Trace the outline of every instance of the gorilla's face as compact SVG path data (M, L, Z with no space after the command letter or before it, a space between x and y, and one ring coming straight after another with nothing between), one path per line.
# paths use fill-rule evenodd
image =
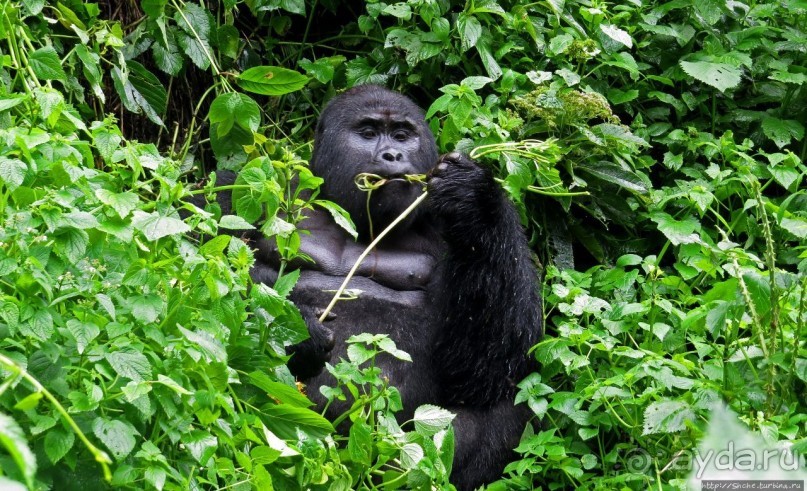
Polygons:
M433 136L425 122L421 111L412 101L401 95L376 86L359 86L335 98L323 112L318 123L311 165L313 172L325 180L322 189L323 197L337 202L351 214L362 238L368 238L370 219L374 231L378 233L404 210L423 191L420 183L411 183L404 179L405 174L421 174L430 170L437 161L437 151ZM367 194L356 187L354 177L361 173L372 173L389 180L386 184L372 192L368 217L367 210Z

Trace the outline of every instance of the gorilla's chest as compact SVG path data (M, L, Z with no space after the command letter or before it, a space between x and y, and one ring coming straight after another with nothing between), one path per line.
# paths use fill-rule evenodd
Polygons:
M379 355L375 362L393 386L397 387L407 408L413 408L434 398L430 353L433 345L435 313L428 290L394 290L365 277L354 277L347 288L357 295L355 299L339 301L331 311L336 317L324 323L335 333L335 347L331 359L332 364L338 363L340 359L347 359L346 341L350 336L361 333L382 333L390 336L398 347L411 355L413 362L404 362L387 355ZM306 270L302 272L291 297L296 303L324 310L344 278L325 274L319 271ZM319 389L321 385L334 385L334 378L325 370L322 374L309 381L309 395L316 401L322 403ZM343 409L338 403L332 409L337 412Z

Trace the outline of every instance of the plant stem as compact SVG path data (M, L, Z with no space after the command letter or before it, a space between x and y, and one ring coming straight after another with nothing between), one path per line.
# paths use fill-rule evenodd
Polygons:
M424 191L419 197L390 224L368 245L356 261L343 282L326 308L320 317L318 322L324 322L330 312L345 290L350 280L353 276L361 263L375 246L399 223L405 218L426 199L428 192Z
M33 385L37 392L41 392L52 404L65 421L73 430L88 449L93 455L95 459L102 467L104 475L106 481L111 481L112 475L109 466L112 462L108 455L102 450L92 444L74 420L51 392L46 389L40 382L14 361L0 353L0 363L6 367L11 371L19 375Z

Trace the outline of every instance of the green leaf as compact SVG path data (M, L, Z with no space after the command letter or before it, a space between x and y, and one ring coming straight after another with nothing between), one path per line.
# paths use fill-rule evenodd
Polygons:
M297 440L297 431L301 431L311 438L319 439L324 438L335 431L331 423L316 412L305 408L291 406L287 404L280 405L268 405L263 407L263 411L266 416L265 422L268 427L281 438L289 440Z
M326 209L331 215L337 225L338 225L355 239L357 238L357 230L349 215L345 210L335 203L325 200L315 200L314 204Z
M7 415L0 413L0 443L16 464L26 483L29 489L34 489L34 478L36 473L37 467L35 456L29 449L25 438L25 434L16 421Z
M131 212L137 208L140 203L139 197L133 193L128 191L121 193L117 193L101 188L99 188L95 193L96 197L104 204L113 208L121 219L126 218Z
M643 435L659 433L671 433L685 430L687 421L692 422L695 420L695 415L692 409L685 401L664 400L655 402L648 406L644 413Z
M179 330L189 342L201 351L205 356L209 362L214 362L227 363L227 353L224 345L210 334L202 330L196 331L191 331L178 325Z
M693 216L688 216L681 220L676 220L669 214L662 212L655 212L649 217L658 224L658 228L670 241L673 245L677 245L695 243L701 243L700 235L694 231L700 230L700 223Z
M67 228L59 231L55 238L56 249L58 253L72 263L76 263L83 259L89 243L89 236L85 231L74 228Z
M462 51L466 51L475 46L482 33L482 27L479 21L476 17L463 12L457 17L457 26L461 41L461 47Z
M293 13L305 16L305 0L280 0L280 5L282 9L287 11Z
M28 98L28 96L21 94L10 94L6 95L0 95L0 112L10 109L20 104Z
M638 175L631 171L625 169L614 163L604 161L600 161L595 163L580 164L578 168L595 176L605 181L616 185L637 193L646 194L649 190L646 184Z
M82 322L75 319L71 319L67 321L66 326L68 330L76 341L78 354L83 354L86 348L100 333L100 328L95 324L91 322Z
M123 419L111 420L99 417L94 420L93 425L93 431L96 436L111 452L116 459L120 461L130 454L135 447L136 441L135 435L138 435L137 430L127 421Z
M802 239L807 238L807 220L797 217L791 218L783 218L780 223L781 227L786 230L790 233Z
M164 38L159 38L153 43L151 47L155 63L160 70L172 76L177 76L180 72L183 66L183 59L182 54L176 40L175 34L170 29Z
M21 324L20 329L23 334L34 337L43 341L48 340L54 333L54 325L51 313L45 309L37 309L31 317Z
M372 450L373 446L371 429L364 421L358 420L354 422L349 431L349 438L347 448L352 461L360 465L369 467L372 463Z
M218 226L221 228L231 230L251 230L256 228L241 217L236 215L225 215L221 217Z
M150 17L156 19L163 16L165 7L167 4L167 0L141 0L141 6L142 10Z
M24 181L28 168L24 162L18 159L12 159L0 156L0 178L8 188L8 189L12 191L19 187Z
M401 450L401 464L404 469L414 469L417 465L424 457L424 451L422 447L415 443L406 443Z
M300 90L308 83L309 79L304 75L296 71L274 66L260 66L251 68L240 74L237 80L238 84L244 89L254 93L272 96L279 96Z
M777 147L782 148L788 144L793 139L799 141L803 139L805 134L805 128L801 123L795 120L785 120L772 117L765 117L762 122L763 133L775 143Z
M430 436L449 426L456 416L448 410L432 405L422 405L416 409L413 419L417 433L424 436Z
M203 70L207 70L210 66L210 59L208 56L211 52L211 48L209 44L206 40L198 40L197 38L186 35L182 33L176 33L177 42L183 51L197 67Z
M140 210L135 210L132 221L132 225L143 233L148 240L155 241L165 236L182 234L190 231L190 227L180 219L161 215L157 212L146 213Z
M271 380L267 374L256 370L248 375L251 384L267 393L267 395L280 403L287 404L297 407L309 407L315 404L306 397L295 387L290 386L283 383Z
M211 30L211 26L210 15L207 10L194 3L188 2L182 4L182 8L174 14L174 19L179 27L183 29L188 35L195 36L199 36L204 42L208 41Z
M411 7L406 3L400 2L390 5L388 5L381 11L385 14L407 21L412 17L412 12Z
M755 272L751 272L741 275L747 287L748 293L755 308L756 314L763 318L771 311L771 294L770 285L767 277Z
M46 433L44 443L45 452L49 460L54 464L61 460L73 447L75 440L75 436L73 432L57 426Z
M599 27L602 32L607 36L613 40L627 47L628 48L632 48L632 41L631 37L627 32L620 28L616 26L608 24L600 24Z
M261 122L261 114L259 105L250 97L244 94L232 92L220 95L215 99L211 105L208 115L210 122L219 124L217 130L218 136L222 137L228 133L234 124L238 124L243 129L253 132L257 132Z
M684 72L688 75L723 92L738 85L741 79L741 70L734 66L728 64L703 61L690 62L686 61L679 61L680 65Z
M67 76L61 65L61 61L54 48L48 46L39 49L28 55L31 68L38 79L43 80L67 80Z
M163 299L153 293L148 295L137 295L132 298L130 302L132 316L137 320L143 323L150 323L155 322L162 310L164 305Z
M151 366L147 357L143 354L130 347L126 347L114 352L104 354L106 359L118 375L136 382L140 382L152 379L152 373Z
M207 465L207 463L214 454L218 446L218 441L216 437L202 430L193 430L188 434L183 436L181 440L194 459L201 465Z

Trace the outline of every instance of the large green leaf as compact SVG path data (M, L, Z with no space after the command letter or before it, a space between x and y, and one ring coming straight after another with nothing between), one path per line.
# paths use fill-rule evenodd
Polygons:
M251 68L240 74L237 80L239 85L244 89L254 93L272 96L278 96L286 94L302 89L308 82L309 78L298 72L284 68L273 66L260 66Z
M30 489L34 489L34 478L37 468L36 459L34 455L28 447L24 433L16 421L7 415L0 413L0 443L16 464Z
M37 78L41 80L66 80L67 76L61 65L61 60L53 47L44 47L35 51L29 55L30 66Z
M720 63L704 61L697 61L693 62L685 61L680 61L681 68L690 76L723 92L738 85L741 79L741 70L734 66L724 63Z
M263 407L262 411L265 415L264 421L269 428L280 437L286 439L296 440L298 431L301 431L313 438L324 438L335 431L331 423L316 412L308 409L287 404L269 405Z

